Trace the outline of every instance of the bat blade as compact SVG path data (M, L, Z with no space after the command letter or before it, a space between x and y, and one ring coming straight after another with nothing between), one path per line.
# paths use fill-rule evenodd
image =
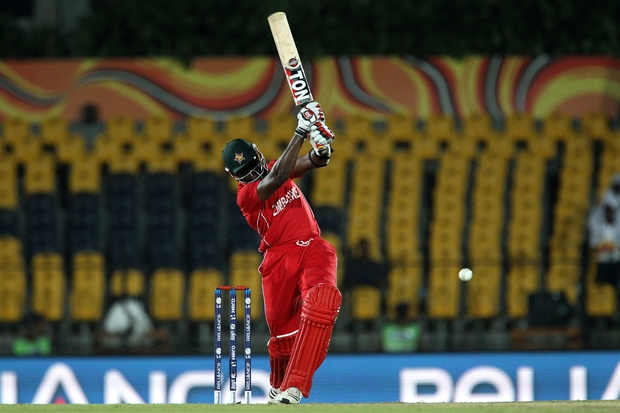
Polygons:
M276 47L296 106L301 106L313 100L308 80L305 74L297 48L285 13L283 12L277 12L272 14L268 18L268 22L270 26Z

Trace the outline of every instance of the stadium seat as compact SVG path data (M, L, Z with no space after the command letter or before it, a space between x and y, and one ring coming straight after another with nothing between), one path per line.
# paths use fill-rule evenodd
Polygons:
M483 140L485 141L489 140L495 134L491 117L486 113L472 113L463 120L463 133L465 137L477 141Z
M185 121L186 129L186 135L192 140L203 143L212 143L217 139L217 135L219 135L218 124L216 120L208 117L195 116L191 116Z
M347 162L335 156L331 162L330 160L329 168L320 169L314 172L313 177L313 185L310 193L310 197L313 207L330 206L339 209L344 207L345 196L347 187L346 172Z
M255 123L257 122L253 116L231 116L224 121L224 131L228 138L231 139L241 138L252 142L254 137L257 133ZM292 138L292 132L290 137Z
M69 125L67 120L58 116L53 116L45 119L39 123L40 129L40 138L43 145L50 145L57 149L68 141L71 135L69 131Z
M25 141L29 139L33 136L30 123L25 120L25 119L17 117L9 117L2 122L2 136L5 141L16 144Z
M353 288L351 298L351 316L353 320L360 321L373 321L378 319L382 312L382 297L381 290L377 287L366 285L358 285Z
M105 271L104 258L102 254L97 252L80 252L73 255L73 260L71 282L70 305L70 316L73 321L80 322L95 322L100 320L102 316L105 293Z
M505 120L505 124L504 133L507 138L515 142L520 141L526 141L526 142L538 137L538 133L535 128L535 123L531 114L519 112L520 113L514 113L508 116Z
M470 317L479 318L491 318L499 315L500 305L501 276L502 278L501 265L497 264L493 265L487 264L474 264L470 267L475 275L467 284L467 313Z
M617 293L615 287L609 284L596 282L596 262L591 255L588 257L589 262L586 277L584 297L585 301L585 312L588 317L598 318L599 317L611 317L615 315L617 303Z
M221 286L225 284L224 275L219 271L215 269L197 269L192 271L189 278L188 301L187 308L188 316L191 321L206 321L213 322L215 313L214 302L214 292L216 287ZM258 295L258 290L253 293Z
M409 142L413 141L415 136L420 135L416 127L414 118L407 114L391 114L386 120L386 130L385 134L386 138L393 142Z
M89 162L100 163L100 158L88 150L87 151L85 139L81 136L76 136L72 135L57 148L56 153L58 162L62 164L72 164L81 161L84 157L89 157Z
M132 143L137 138L136 127L134 119L121 115L113 117L106 121L106 128L105 135L113 141L121 144Z
M29 163L26 168L25 182L24 191L26 195L41 194L43 193L50 194L54 192L56 188L55 169L55 164L52 156L48 155L43 155L34 161Z
M60 321L64 315L66 280L64 269L63 259L61 255L57 253L38 253L31 260L32 274L31 307L33 312L40 314L50 321Z
M429 289L427 301L427 313L430 318L453 318L457 316L459 312L460 301L459 297L460 293L460 281L457 276L458 272L462 267L461 262L457 263L453 260L444 260L442 264L436 263L431 267L429 278Z
M581 124L582 130L590 140L601 140L603 141L608 140L611 133L610 120L606 114L602 112L589 112L581 117Z
M27 290L26 276L22 265L20 269L18 265L14 267L9 263L0 262L0 323L17 323L21 321L24 314L25 314Z
M69 191L71 194L84 193L96 193L100 192L101 186L101 174L100 167L93 157L84 157L72 163L70 167L69 184Z
M18 193L17 166L13 158L5 157L0 157L0 209L5 210L17 210L18 206Z
M429 116L425 123L424 133L427 137L437 142L449 142L455 140L457 136L457 132L455 130L454 119L452 116L444 114L436 114Z
M388 288L386 296L386 309L388 317L392 319L396 319L396 305L403 303L408 304L408 317L416 317L418 314L419 306L420 290L422 286L422 269L421 265L415 264L398 265L391 269L388 275Z
M133 268L129 268L125 269L118 269L112 272L110 277L109 294L113 297L120 297L124 295L128 295L134 297L140 297L144 296L145 290L145 276L140 270Z
M513 265L510 269L507 278L507 298L506 296L507 315L512 318L521 318L527 316L528 310L528 298L529 294L533 293L539 289L540 281L540 276L539 263L535 262L531 262L519 265Z
M182 317L185 288L185 282L184 275L180 270L171 268L155 270L151 277L151 284L149 304L150 314L155 321L178 321Z
M554 141L568 141L576 134L572 124L573 120L569 115L562 113L555 112L544 118L543 131L546 136Z
M155 115L147 118L144 123L144 131L143 135L146 140L158 143L162 143L170 141L173 135L173 123L172 119L164 115Z

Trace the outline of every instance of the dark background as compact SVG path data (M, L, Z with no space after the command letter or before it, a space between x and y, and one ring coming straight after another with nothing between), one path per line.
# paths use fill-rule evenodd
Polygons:
M328 55L366 55L411 54L421 57L436 55L460 56L470 54L568 55L573 54L620 55L620 2L613 0L393 0L386 1L365 0L236 0L3 0L0 5L0 58L103 57L136 56L173 56L185 61L196 56L247 56L276 54L266 19L273 11L286 11L301 54L310 58Z

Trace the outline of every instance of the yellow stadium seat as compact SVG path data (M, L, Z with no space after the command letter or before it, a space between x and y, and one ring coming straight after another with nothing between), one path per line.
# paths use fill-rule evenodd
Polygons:
M59 321L63 318L64 312L66 280L63 265L63 259L61 255L56 253L41 253L36 255L32 259L32 282L31 305L33 312L40 314L50 321Z
M425 133L427 137L435 141L453 141L457 136L454 125L454 119L452 116L444 114L434 114L427 119L425 127Z
M396 306L402 303L406 303L408 307L407 317L415 317L418 315L420 291L422 280L422 270L421 265L412 264L394 267L390 272L388 276L388 288L386 298L386 308L388 317L393 319L396 318Z
M236 251L231 254L230 263L230 267L229 282L231 286L242 286L250 288L253 293L251 313L252 319L258 319L263 315L262 290L262 280L258 268L262 261L262 255L254 251Z
M470 139L478 141L481 140L487 140L494 135L493 124L491 117L486 113L472 113L464 119L463 126L463 130L464 136Z
M596 282L596 261L590 257L590 261L587 272L585 287L585 311L588 316L593 317L610 317L616 314L617 298L617 293L614 287L609 284Z
M251 319L254 320L260 319L264 314L263 306L262 285L262 281L260 273L258 273L257 268L252 265L251 267L236 267L231 269L229 280L232 286L241 286L250 288L252 294Z
M436 141L427 137L422 137L414 141L413 152L415 157L421 160L432 160L437 158L439 153L439 147Z
M429 278L429 289L427 303L428 316L431 318L453 318L457 316L459 311L459 307L460 281L457 276L458 272L461 268L460 263L453 262L445 264L433 264L430 271Z
M413 141L414 137L419 134L416 127L414 118L407 114L392 114L386 120L386 137L393 142L398 141Z
M214 142L214 141L219 133L217 120L208 117L190 116L186 122L186 133L189 139L198 141L199 142Z
M70 300L70 315L72 320L80 322L94 322L100 320L102 316L105 293L105 267L103 254L96 252L80 252L73 255L73 265Z
M135 174L139 172L139 168L140 166L138 160L130 153L122 153L116 155L109 163L109 174L119 174L123 173L128 174Z
M147 140L159 143L167 142L173 137L173 122L171 118L163 115L156 115L147 118L144 123L144 136Z
M13 210L18 209L18 191L17 168L14 159L6 157L0 157L0 208L4 209Z
M80 193L98 193L101 188L101 173L99 165L94 158L89 156L73 163L70 168L69 183L69 192L73 194Z
M14 157L20 164L24 165L28 165L34 162L37 162L38 158L42 155L41 143L39 139L34 137L27 137L22 140L17 142L13 145Z
M143 273L137 269L133 268L125 269L115 270L110 277L110 283L109 290L112 297L119 297L126 294L133 297L138 297L143 296L145 289L145 278Z
M54 193L56 184L55 181L55 164L52 156L48 155L42 155L36 162L32 162L27 165L25 180L25 193L28 195L43 193Z
M580 263L561 261L561 262L552 262L546 276L546 286L548 291L560 291L564 292L569 302L576 305L580 275Z
M601 112L590 112L582 116L581 123L582 129L589 138L595 140L607 140L611 133L609 119L605 113Z
M172 154L168 153L160 153L155 156L151 158L147 161L147 172L152 174L155 173L159 173L176 174L177 170L177 160Z
M23 268L14 268L3 263L0 263L0 323L16 323L21 321L25 311L25 299L27 291L26 286L26 276Z
M203 151L202 145L199 141L192 139L187 135L180 135L175 139L174 144L174 156L179 163L186 163L190 164L194 163L199 155L199 152Z
M216 287L224 285L224 277L222 273L215 269L199 269L192 271L189 278L188 301L188 316L191 321L213 321L215 314L214 292Z
M58 147L66 143L69 139L70 135L69 130L68 121L58 116L55 116L44 119L40 124L40 136L41 140L44 145L51 145L55 147Z
M508 159L512 158L514 151L514 143L509 139L498 134L496 134L489 138L486 142L486 146L485 153L491 156L495 157L499 159Z
M479 318L490 318L499 315L500 294L501 276L501 265L489 265L485 264L479 265L474 264L470 267L475 275L467 284L467 314L472 317Z
M373 120L365 116L357 115L351 115L344 120L344 129L342 133L348 140L359 142L365 142L371 138L374 138L377 134L375 130Z
M516 318L525 317L528 312L528 295L538 290L540 279L540 270L536 263L521 265L513 265L508 274L507 283L507 315L512 318Z
M544 134L549 138L555 141L568 141L574 136L575 132L572 123L572 118L566 114L556 112L544 118Z
M323 168L315 171L313 177L314 179L310 195L313 207L326 206L330 206L339 209L344 207L347 182L346 179L346 161L335 157L330 163L328 168Z
M274 115L267 119L265 133L266 137L274 142L282 140L291 140L297 125L297 119L293 114L287 113L282 113L284 114Z
M352 311L351 315L353 320L362 321L372 321L378 319L382 312L382 297L380 289L376 287L367 285L358 285L353 288L351 298L351 307Z
M33 136L31 126L25 119L17 117L10 117L2 123L3 137L7 142L14 143L18 143L24 141Z
M227 118L224 123L225 132L229 139L233 139L240 138L252 141L252 137L257 133L255 125L255 118L251 116L234 116ZM291 137L292 139L292 132Z
M124 143L131 143L136 139L137 135L135 128L135 123L134 119L123 115L113 117L106 122L106 130L105 135L115 142Z
M155 321L175 321L180 319L183 311L185 283L184 275L180 270L164 268L156 270L152 275L151 281L150 300L150 313Z
M91 152L87 151L85 140L82 136L70 136L60 145L57 148L56 154L59 162L65 164L71 164L75 162L79 162L83 158L91 154ZM89 162L100 162L99 156L93 156Z
M530 141L538 136L535 126L534 120L531 114L527 113L513 113L506 118L505 129L504 133L507 138L513 141Z

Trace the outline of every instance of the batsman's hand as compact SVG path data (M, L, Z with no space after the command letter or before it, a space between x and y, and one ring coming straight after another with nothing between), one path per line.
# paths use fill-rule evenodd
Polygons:
M325 123L321 121L316 121L311 127L309 140L312 145L317 156L321 157L325 157L331 155L331 144L335 138L335 134L333 132Z
M296 133L305 138L307 138L311 128L316 122L323 121L325 120L325 116L318 102L310 102L305 106L301 109L297 116L298 120L298 124L296 129Z

